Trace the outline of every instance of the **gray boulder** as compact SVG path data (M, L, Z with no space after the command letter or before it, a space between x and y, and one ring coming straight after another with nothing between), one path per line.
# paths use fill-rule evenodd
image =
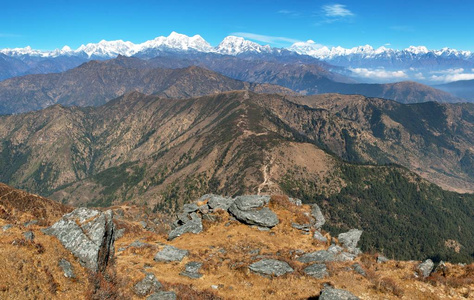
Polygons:
M26 227L30 227L28 226L34 225L38 223L38 220L30 220L32 221L25 222L24 225Z
M168 238L168 240L172 240L180 236L185 233L192 233L197 234L203 231L202 219L194 212L189 215L190 219L189 218L182 220L185 223L180 226L177 227L170 231Z
M160 262L164 262L181 261L184 257L188 255L189 252L186 250L179 249L175 247L168 245L167 245L160 251L155 255L154 260Z
M318 279L322 279L327 276L329 276L327 269L325 264L317 264L317 263L309 266L304 269L303 270L304 273L308 275Z
M326 250L319 250L319 251L308 253L303 255L297 259L300 262L305 263L316 262L320 262L335 261L337 256L333 253Z
M288 264L288 263L281 261L273 259L264 259L250 265L249 268L251 271L261 275L273 276L277 276L277 277L294 271Z
M350 292L345 290L340 289L336 289L327 287L323 289L319 297L319 300L359 300L359 298L354 295Z
M377 255L377 263L384 263L390 260L387 258L387 257L379 255L378 257Z
M234 199L230 198L231 197L226 197L215 195L211 195L209 198L208 203L207 203L210 209L216 210L217 209L228 210L229 207L234 203Z
M24 236L26 240L33 241L35 237L34 233L31 231L26 231L28 232L24 232L23 235Z
M229 212L238 220L246 224L253 225L270 228L276 226L279 222L277 215L272 211L268 208L263 206L269 203L270 197L268 196L250 195L252 196L240 196L236 198L234 202L229 208Z
M326 221L324 216L321 211L320 207L316 204L312 204L311 214L315 221L314 220L314 224L315 228L319 230L324 225Z
M62 270L66 278L75 278L75 273L74 275L73 267L69 261L63 258L57 263Z
M151 293L153 293L159 291L162 287L161 283L158 281L153 273L145 273L145 278L137 283L135 284L133 289L135 293L136 294L140 296L145 296Z
M367 275L365 271L360 264L356 263L352 265L352 267L354 270L356 272L365 277L367 276L365 275Z
M188 213L190 213L198 211L199 208L197 204L193 203L188 203L190 204L184 204L183 207L182 211L187 214Z
M434 267L434 264L432 260L431 259L427 259L416 267L417 272L424 278L427 278L431 273Z
M336 255L336 261L352 261L358 256L352 253L346 252L342 252Z
M296 229L307 232L311 231L310 230L310 226L312 225L308 224L304 224L292 223L291 226Z
M185 271L181 272L180 275L195 279L202 277L203 275L199 273L200 270L202 266L202 263L198 262L190 262L185 265Z
M357 243L358 243L363 232L364 231L356 229L352 229L347 232L339 234L338 237L339 242L346 248L351 252L353 252L357 254L361 252L360 251L357 247Z
M176 294L174 292L168 291L158 291L151 295L146 298L146 300L176 300L177 298Z
M328 241L327 238L322 235L321 232L320 232L316 230L314 233L313 238L322 242L325 243Z
M115 228L113 222L113 212L110 210L103 212L86 208L78 208L73 211L65 215L57 222L50 227L43 230L45 234L56 236L65 248L69 250L79 261L81 265L95 272L105 270L110 260L113 259L114 251L114 236Z

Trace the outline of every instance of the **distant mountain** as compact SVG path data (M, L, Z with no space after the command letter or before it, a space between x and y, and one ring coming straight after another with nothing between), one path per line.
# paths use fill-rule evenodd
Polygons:
M458 97L465 99L469 101L474 102L474 80L462 80L458 81L452 82L446 84L438 85L433 86L438 89L442 90Z
M6 114L24 112L41 109L55 104L83 106L95 106L100 105L129 91L137 91L148 94L153 94L167 98L187 98L234 90L249 90L266 93L282 93L291 94L295 92L285 88L269 84L259 84L249 83L229 78L220 74L198 67L193 66L180 69L143 68L130 68L113 60L111 61L91 61L64 73L31 75L13 78L0 82L0 114Z

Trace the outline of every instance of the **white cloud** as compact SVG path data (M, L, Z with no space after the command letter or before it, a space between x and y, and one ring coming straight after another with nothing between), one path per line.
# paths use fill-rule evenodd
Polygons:
M334 4L330 5L324 5L322 8L324 13L326 17L345 17L354 16L354 15L350 10L346 8L346 5L338 4Z
M348 69L357 75L357 76L365 78L380 79L399 79L408 78L408 75L403 71L387 71L383 69L378 69L356 68L350 68Z
M283 43L281 42L288 43L296 43L301 41L299 40L286 37L271 36L252 33L242 32L236 32L231 34L233 35L242 37L265 43L276 44Z
M463 80L470 80L474 79L474 73L451 73L453 74L435 75L431 76L430 79L434 81L443 82L449 82Z
M300 17L301 15L301 13L300 12L289 10L284 9L280 10L276 13L292 17Z

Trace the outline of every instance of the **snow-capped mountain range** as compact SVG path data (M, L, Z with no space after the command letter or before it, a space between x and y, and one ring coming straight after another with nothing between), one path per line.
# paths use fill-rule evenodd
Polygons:
M426 83L438 83L466 79L474 79L474 53L470 51L460 51L448 48L437 50L430 50L423 46L413 46L400 50L392 49L385 47L374 48L368 45L351 48L335 47L329 47L318 44L311 40L304 42L298 42L285 49L275 48L253 42L237 36L229 36L216 46L211 45L199 35L189 36L173 32L168 37L163 36L138 44L123 40L109 41L102 40L98 43L91 43L81 46L75 50L65 45L62 49L47 51L36 50L29 47L0 50L0 61L3 56L24 60L30 58L39 59L74 58L82 60L115 58L119 55L147 58L158 56L161 52L176 53L210 53L235 56L248 54L267 55L286 53L292 53L296 55L304 55L346 69L343 74L371 82L383 82L407 80L414 80ZM6 78L20 73L11 72L0 77Z
M173 32L167 37L161 36L151 40L138 44L123 40L109 41L102 40L98 43L90 43L73 50L68 46L50 51L35 50L28 46L24 48L10 48L0 49L0 53L10 56L20 56L27 55L31 56L48 57L68 56L84 54L90 57L97 57L112 58L119 55L130 56L151 49L183 51L193 51L207 53L215 53L229 55L238 55L244 53L270 53L276 50L268 45L263 45L235 36L228 36L218 45L213 47L199 35L190 36ZM327 62L342 57L359 57L367 59L374 59L382 57L393 58L400 58L408 56L414 58L418 56L431 55L436 57L451 58L456 58L468 60L474 59L474 54L470 51L459 51L455 49L445 48L438 50L429 50L423 46L411 46L402 50L398 50L384 47L374 48L368 45L351 48L335 47L330 48L316 43L312 39L305 42L298 42L285 49L299 54L311 56Z

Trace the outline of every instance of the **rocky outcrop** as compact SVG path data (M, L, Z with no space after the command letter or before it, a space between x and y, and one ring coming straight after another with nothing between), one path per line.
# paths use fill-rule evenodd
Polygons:
M194 261L187 263L185 266L185 271L181 272L180 275L195 279L202 277L203 275L199 273L200 270L203 264L199 262L195 262Z
M65 215L57 222L50 227L45 229L44 233L57 237L64 247L70 251L79 261L81 265L95 272L100 271L104 271L114 255L114 237L115 227L113 223L113 212L110 210L103 212L86 208L78 208L73 211Z
M281 261L273 259L264 259L250 265L249 268L251 271L261 275L272 276L277 276L275 277L281 276L287 273L290 273L294 271L288 263Z
M321 292L320 297L319 295L319 300L359 300L359 298L354 295L350 292L345 290L340 289L336 289L329 287L325 287Z
M270 196L250 195L252 196L242 196L236 197L235 201L229 208L229 212L238 220L246 224L251 225L255 225L270 228L276 226L279 222L277 215L272 211L268 208L263 206L268 204L270 200Z
M220 195L207 194L209 195L205 195L200 198L200 201L207 200L208 200L207 205L208 205L210 209L214 210L219 209L226 210L226 212L233 203L234 203L234 199L228 197L218 196Z
M303 263L318 262L336 261L336 255L333 253L329 251L325 250L318 250L320 251L310 252L312 253L307 253L297 259L299 261Z

